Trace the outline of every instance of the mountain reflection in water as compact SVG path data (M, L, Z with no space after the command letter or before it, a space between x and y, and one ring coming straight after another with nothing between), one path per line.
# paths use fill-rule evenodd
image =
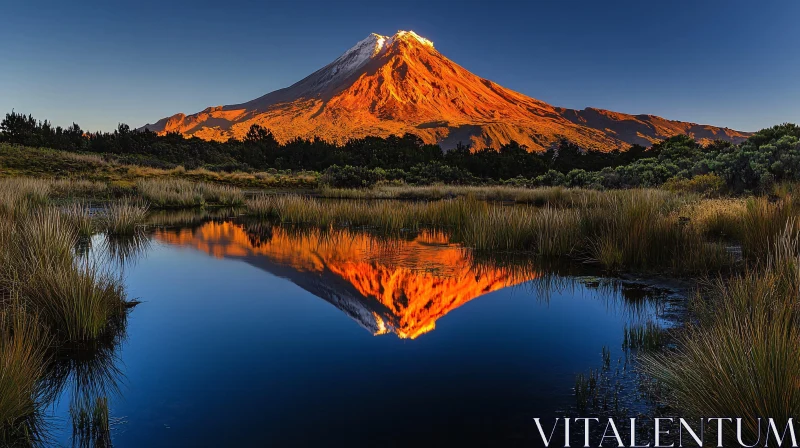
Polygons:
M426 231L404 239L384 239L369 234L344 230L292 229L261 224L253 225L228 221L219 222L211 221L191 229L160 229L154 234L157 240L171 244L192 247L218 258L240 259L279 276L287 278L299 286L333 304L375 335L393 332L400 338L413 339L434 329L436 320L469 301L484 294L531 280L539 275L534 269L510 269L476 264L467 251L455 244L450 243L447 235L440 232Z

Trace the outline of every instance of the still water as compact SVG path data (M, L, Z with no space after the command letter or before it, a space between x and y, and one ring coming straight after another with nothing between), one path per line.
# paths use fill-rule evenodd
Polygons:
M146 244L120 258L129 297L143 301L130 312L126 335L113 355L115 391L108 394L115 447L241 447L510 446L536 446L534 417L550 418L575 412L575 376L601 368L603 347L609 348L614 369L628 369L622 347L624 327L660 319L662 294L628 290L603 279L555 273L526 264L479 261L439 232L425 232L384 239L364 232L299 230L231 219L219 219L158 228L150 233ZM70 388L52 409L55 438L64 446L71 445Z

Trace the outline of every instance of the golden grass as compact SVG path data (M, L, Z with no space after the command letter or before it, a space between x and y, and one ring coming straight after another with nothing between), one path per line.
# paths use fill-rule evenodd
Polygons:
M98 214L99 227L111 235L132 235L142 228L146 221L149 206L133 199L125 199L106 204Z
M732 239L737 240L741 238L740 232L742 223L742 219L747 210L746 200L742 199L729 199L710 199L697 202L686 208L686 210L681 211L681 215L689 218L692 223L704 236L721 239Z
M205 183L196 183L180 179L145 179L137 182L137 191L144 199L160 207L197 207L207 205L240 206L244 204L245 200L243 192L237 188L228 186Z
M42 442L42 428L38 415L42 391L40 382L45 370L47 352L51 343L46 331L34 315L30 314L17 303L7 304L0 308L0 446L34 446Z
M107 333L125 317L126 302L121 280L106 273L97 265L78 262L75 254L78 238L77 225L56 208L44 206L32 210L23 215L0 217L0 291L13 291L23 305L37 314L39 318L60 341L79 342L96 339Z
M545 257L568 256L591 259L610 269L666 269L673 272L695 273L720 270L732 265L734 260L722 244L707 240L699 227L681 217L680 213L700 200L697 196L677 194L659 190L628 190L574 196L569 200L582 201L581 205L559 201L560 206L550 205L539 207L522 204L508 204L480 200L471 195L432 201L369 200L365 199L331 200L291 195L277 196L263 195L254 197L247 202L251 214L294 224L307 224L325 227L334 226L367 227L390 231L428 227L448 229L456 240L477 251L523 251Z
M129 304L120 278L111 274L99 265L80 260L75 252L79 233L91 234L91 218L88 204L77 203L57 208L46 203L55 183L47 180L7 179L0 181L0 203L9 208L0 214L0 446L46 446L48 442L41 410L58 393L51 390L50 368L56 361L55 354L67 347L97 347L99 342L117 341L125 324Z
M89 237L93 235L96 229L96 225L90 203L81 201L77 201L70 204L64 208L63 213L64 217L74 228L80 237Z
M747 199L746 210L742 216L740 228L740 239L744 256L754 260L761 259L766 259L773 245L774 240L784 231L787 224L794 215L793 204L791 197L771 203L766 197Z
M451 199L459 197L469 197L479 200L502 202L511 202L541 206L564 207L590 206L596 203L605 194L595 190L552 187L529 188L506 186L469 186L447 185L416 186L404 185L398 186L392 185L380 185L370 189L339 189L327 187L320 188L320 196L326 198L349 199L399 199L432 200Z
M759 431L753 424L757 418L768 416L780 423L794 417L800 412L800 322L797 299L800 288L800 268L798 230L792 221L770 244L769 259L762 259L760 265L732 278L712 280L704 290L693 298L691 305L699 323L690 325L678 339L676 349L666 353L648 355L643 360L644 371L667 385L672 403L686 416L730 415L742 418L747 424L744 431L745 440L756 440Z

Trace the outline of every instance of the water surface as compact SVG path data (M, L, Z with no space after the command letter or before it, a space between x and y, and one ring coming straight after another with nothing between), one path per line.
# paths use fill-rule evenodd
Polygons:
M119 392L110 397L116 447L236 446L405 446L536 446L534 417L550 418L575 411L575 376L601 367L603 347L609 348L614 363L625 356L621 350L624 326L657 319L660 301L650 294L632 295L602 279L587 280L525 264L479 260L438 232L409 233L390 238L357 231L282 228L266 223L224 219L160 228L151 234L149 244L127 257L123 268L129 295L143 301L130 314L126 338L117 351ZM56 434L63 445L69 445L68 397L56 405Z

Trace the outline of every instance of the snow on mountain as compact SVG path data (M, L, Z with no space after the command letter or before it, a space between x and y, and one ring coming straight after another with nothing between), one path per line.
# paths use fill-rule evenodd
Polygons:
M749 134L729 129L665 119L650 115L633 115L592 108L581 110L557 108L474 75L438 52L431 41L411 31L399 31L392 36L371 34L324 67L292 85L245 103L213 107L191 115L177 114L145 127L157 132L175 132L212 140L226 140L231 137L242 138L253 124L269 128L280 142L297 137L310 138L317 137L341 143L352 138L414 134L427 143L437 143L447 150L460 143L471 144L475 148L496 147L514 140L532 150L544 150L564 137L583 147L604 150L625 149L632 144L648 145L677 134L686 134L702 142L718 139L741 141Z

